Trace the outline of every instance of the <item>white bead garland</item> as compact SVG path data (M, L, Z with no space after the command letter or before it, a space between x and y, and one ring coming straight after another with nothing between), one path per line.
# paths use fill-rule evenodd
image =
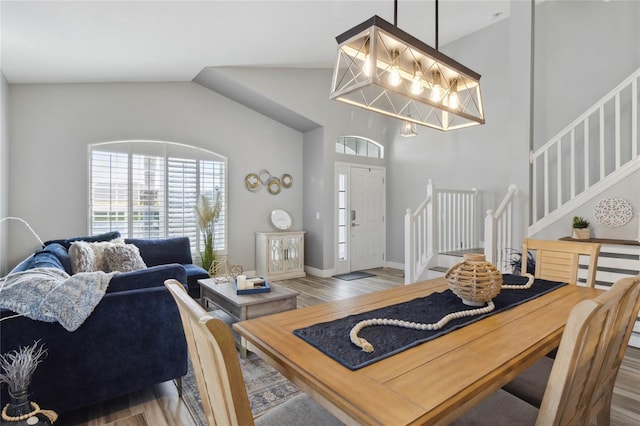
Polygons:
M376 325L385 325L427 331L439 330L452 320L465 317L479 315L493 311L496 305L490 300L486 307L455 312L446 315L437 322L428 324L411 322L394 319L384 319L378 318L365 320L361 321L354 326L350 332L350 340L364 351L369 353L374 351L374 346L365 339L358 337L358 333L365 327Z
M411 322L393 319L380 319L380 318L364 320L356 324L350 332L350 340L364 351L369 353L374 351L373 345L365 339L358 337L358 333L365 327L376 325L386 325L419 330L427 331L439 330L452 320L465 317L484 314L493 311L495 308L493 301L489 301L486 307L469 310L460 311L448 314L437 322L428 324ZM500 289L529 289L533 284L535 279L533 275L527 273L528 280L526 284L522 285L502 285Z
M530 288L533 284L535 279L533 275L528 273L524 275L528 277L528 280L526 284L522 285L505 285L503 284L501 288L504 289L526 289Z

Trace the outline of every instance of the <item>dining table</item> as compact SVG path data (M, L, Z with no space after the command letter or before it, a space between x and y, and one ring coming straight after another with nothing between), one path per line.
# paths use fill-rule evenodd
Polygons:
M442 277L236 323L233 329L247 340L249 350L255 353L346 424L398 426L448 424L500 388L558 346L570 311L582 300L595 298L603 290L573 285L565 285L519 305L484 318L433 339L398 352L357 369L348 368L295 334L295 330L386 307L446 291L448 287L447 281Z

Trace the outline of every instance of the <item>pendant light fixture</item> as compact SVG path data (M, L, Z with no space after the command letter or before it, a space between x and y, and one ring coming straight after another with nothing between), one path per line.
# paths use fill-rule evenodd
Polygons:
M485 123L480 86L480 75L438 51L438 0L435 0L435 49L397 27L397 0L394 0L394 25L375 16L336 37L338 44L338 55L334 71L330 98L409 122L446 131ZM409 115L409 109L414 112L415 116Z

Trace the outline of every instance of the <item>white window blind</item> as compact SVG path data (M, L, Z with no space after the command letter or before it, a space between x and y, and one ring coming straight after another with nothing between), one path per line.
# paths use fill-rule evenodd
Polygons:
M182 236L189 236L194 255L198 255L205 245L196 224L195 209L196 201L202 193L213 203L216 192L220 191L221 212L215 227L215 249L220 252L226 252L226 158L211 152L188 146L163 142L128 142L94 144L90 149L90 224L93 235L117 229L124 237L143 238L156 238Z

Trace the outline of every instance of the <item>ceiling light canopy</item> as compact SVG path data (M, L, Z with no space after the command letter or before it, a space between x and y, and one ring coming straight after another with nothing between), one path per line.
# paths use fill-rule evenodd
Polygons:
M338 44L338 55L333 77L330 98L416 124L446 131L485 123L480 86L480 75L437 50L437 6L436 2L436 49L431 47L379 17L375 16L336 37Z

